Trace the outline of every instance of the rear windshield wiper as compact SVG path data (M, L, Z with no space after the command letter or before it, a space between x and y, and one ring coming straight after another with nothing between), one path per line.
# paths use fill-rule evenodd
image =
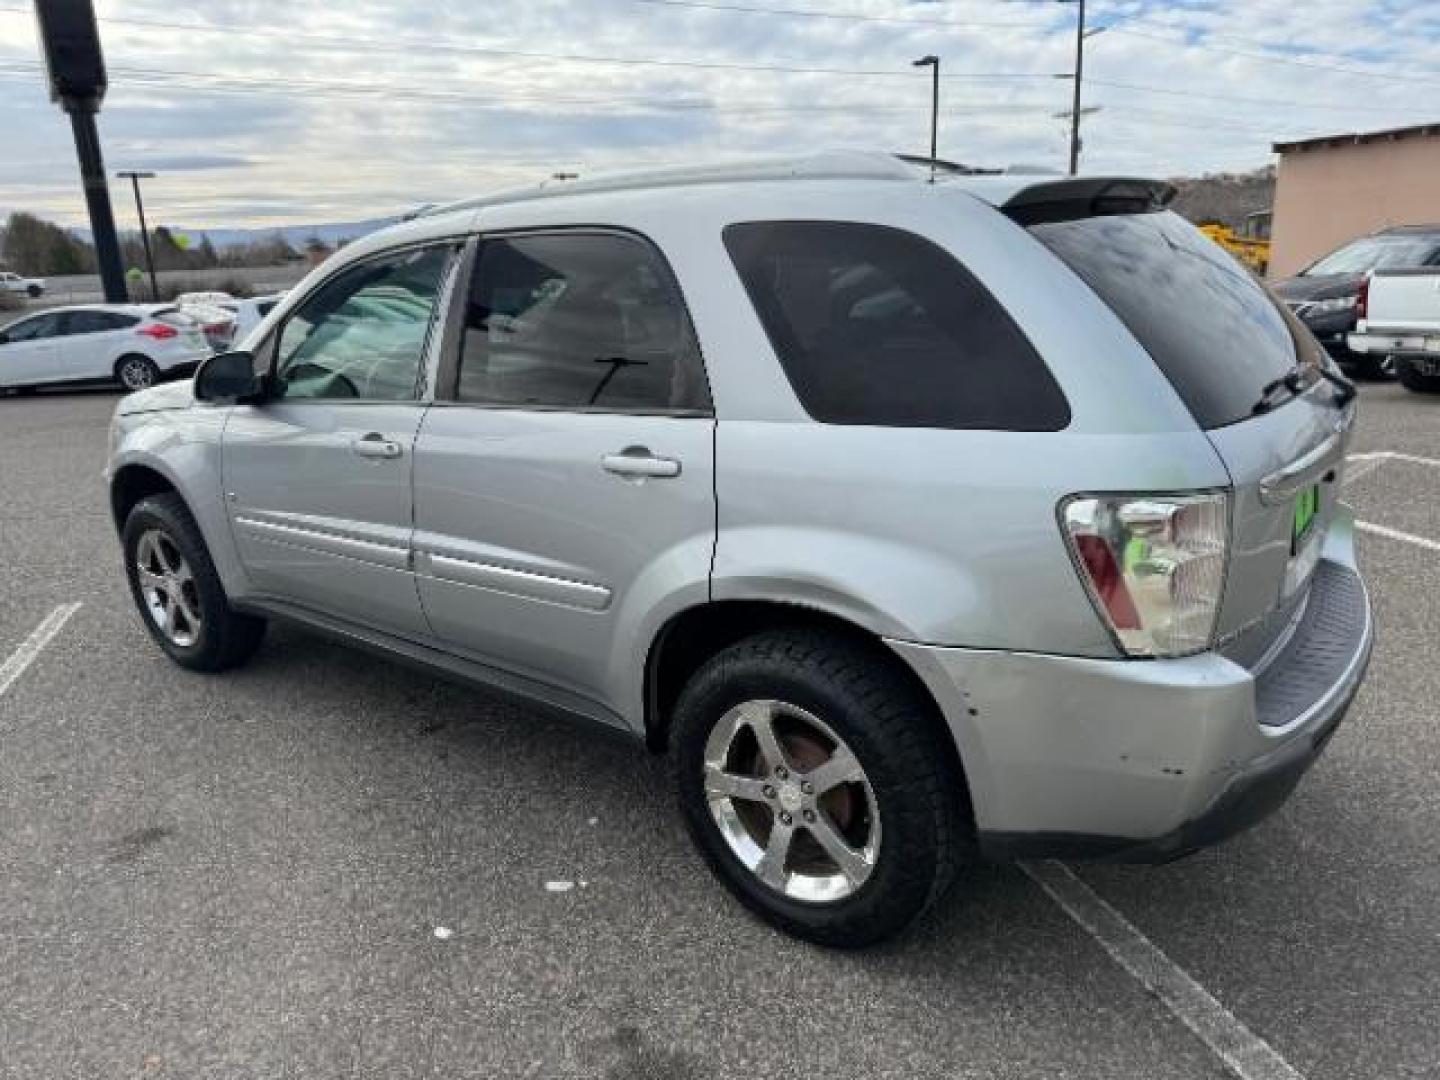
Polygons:
M1338 407L1343 408L1358 395L1358 390L1355 383L1336 372L1324 366L1318 366L1317 370L1320 376L1330 383L1336 391L1334 400Z
M1330 383L1336 390L1333 400L1338 407L1343 408L1356 397L1358 390L1353 382L1321 365L1306 365L1296 364L1289 371L1264 385L1259 399L1251 408L1252 415L1258 415L1272 409L1276 403L1271 397L1283 389L1292 395L1299 394L1304 389L1304 376L1307 371L1314 371L1318 377Z
M1260 397L1251 408L1251 415L1259 415L1272 409L1276 404L1271 398L1283 389L1292 395L1300 393L1303 387L1303 367L1297 364L1284 374L1262 386Z

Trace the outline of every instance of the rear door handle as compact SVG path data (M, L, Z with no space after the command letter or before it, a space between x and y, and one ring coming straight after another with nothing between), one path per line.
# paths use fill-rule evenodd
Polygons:
M402 456L403 449L400 443L389 439L377 432L371 432L352 441L351 446L352 451L359 456L367 458L393 459Z
M644 478L671 478L681 475L681 464L678 460L654 456L647 448L631 446L618 453L606 455L601 459L602 468L608 472L625 477Z

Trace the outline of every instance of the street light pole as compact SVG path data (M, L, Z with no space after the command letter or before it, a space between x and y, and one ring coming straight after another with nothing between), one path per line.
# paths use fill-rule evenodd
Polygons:
M912 66L917 67L930 67L932 71L932 103L930 133L930 152L929 157L932 164L938 159L938 120L939 98L940 68L940 58L932 54L913 61Z
M148 231L144 214L139 182L142 179L154 178L156 173L147 171L119 171L117 177L131 179L141 234L152 290L152 301L159 302L158 283Z

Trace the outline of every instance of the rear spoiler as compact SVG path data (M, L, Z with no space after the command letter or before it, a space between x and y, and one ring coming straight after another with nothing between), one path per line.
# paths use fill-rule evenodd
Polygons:
M1058 180L1032 185L1016 193L1000 207L1005 214L1022 226L1095 217L1157 212L1164 209L1175 197L1177 189L1165 181L1127 177L1086 177Z

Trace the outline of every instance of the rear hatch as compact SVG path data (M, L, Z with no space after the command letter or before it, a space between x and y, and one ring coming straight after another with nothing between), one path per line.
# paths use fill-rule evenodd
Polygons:
M208 347L207 337L199 321L176 307L164 307L150 311L149 318L167 325L178 332L177 342L192 350L202 350Z
M1368 292L1367 330L1440 334L1440 268L1429 268L1376 270L1372 276Z
M1216 633L1234 658L1253 667L1288 624L1290 614L1301 604L1334 513L1353 407L1346 403L1353 394L1322 377L1319 369L1330 362L1312 335L1258 279L1181 217L1163 208L1172 190L1166 185L1134 180L1057 181L1021 192L1003 208L1091 287L1149 353L1213 444L1233 480L1230 557Z

